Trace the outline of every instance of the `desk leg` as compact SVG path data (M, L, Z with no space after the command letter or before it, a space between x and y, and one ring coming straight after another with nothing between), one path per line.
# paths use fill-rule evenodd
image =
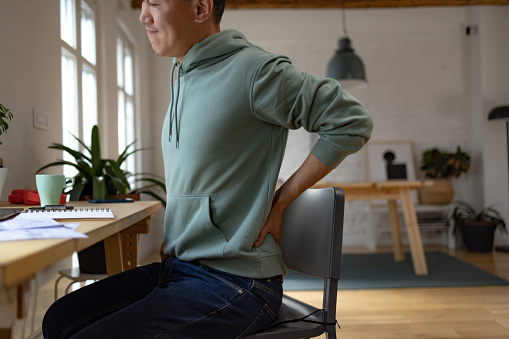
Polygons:
M137 266L138 262L137 252L138 250L138 234L145 234L149 232L150 218L146 218L122 231L121 233L122 241L122 255L123 269L128 270Z
M10 289L0 288L0 339L11 339L13 334L12 328L14 324L17 312L16 304L17 298L16 291L17 293L17 288Z
M397 206L396 200L388 200L388 207L391 227L392 243L393 249L393 253L394 261L401 262L405 260L405 256L402 245L401 228Z
M416 215L410 189L408 188L401 188L400 191L401 199L405 221L407 231L409 240L415 275L428 275L428 269L424 252Z
M2 329L4 328L0 328L0 339L12 339L12 329L8 328Z
M105 249L106 267L108 276L111 276L120 273L124 271L123 264L122 256L121 233L116 233L109 237L104 240Z
M105 246L106 263L108 276L114 275L137 266L138 234L143 233L149 233L150 218L148 217L132 225L124 230L109 237L104 240Z
M13 288L6 289L4 288L0 288L0 339L12 339L13 333L13 327L16 319L26 319L28 311L27 308L26 294L29 293L30 287L30 281L28 280Z

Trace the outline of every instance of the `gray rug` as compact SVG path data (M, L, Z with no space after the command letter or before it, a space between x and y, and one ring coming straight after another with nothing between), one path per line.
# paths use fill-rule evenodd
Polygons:
M509 282L479 268L441 252L425 252L429 273L425 276L415 276L410 254L406 253L404 262L394 262L392 253L372 254L343 254L342 259L341 278L338 289L370 289L393 288L437 287L458 286L509 285ZM323 290L323 280L305 275L289 270L288 275L284 277L283 289L287 291L296 290Z

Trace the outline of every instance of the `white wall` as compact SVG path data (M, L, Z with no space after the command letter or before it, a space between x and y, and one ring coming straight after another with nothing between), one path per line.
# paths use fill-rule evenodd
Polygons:
M486 204L495 204L502 211L506 221L509 221L508 192L509 192L508 173L509 173L507 164L509 153L507 146L505 121L499 120L488 121L487 117L492 108L499 106L509 106L509 11L509 7L485 7L480 10L481 25L479 33L481 41L481 61L482 75L480 79L476 79L482 83L482 108L481 113L483 118L484 140L484 188ZM498 242L508 244L509 238L507 234L503 237L498 233Z
M56 154L46 149L51 142L61 140L61 95L60 76L59 1L1 1L0 9L0 102L12 110L14 116L7 134L2 135L2 144L0 148L0 154L4 159L4 166L10 169L1 199L6 201L8 193L15 188L35 188L35 171L51 159L55 159ZM50 113L50 132L32 128L32 110L34 105Z

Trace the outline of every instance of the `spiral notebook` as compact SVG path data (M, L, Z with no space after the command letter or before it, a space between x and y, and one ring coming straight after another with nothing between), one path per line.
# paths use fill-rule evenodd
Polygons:
M57 209L35 210L28 210L20 214L20 216L25 217L35 216L46 217L56 219L86 219L107 218L109 219L114 218L113 212L108 208L76 208L72 209Z

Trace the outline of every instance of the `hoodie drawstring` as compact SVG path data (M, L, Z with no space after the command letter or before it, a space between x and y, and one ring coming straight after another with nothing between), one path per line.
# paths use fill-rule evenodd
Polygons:
M179 148L179 141L180 127L178 119L178 103L180 91L180 84L181 66L175 58L175 60L171 72L171 97L170 108L169 131L169 140L171 143L173 128L173 122L175 122L176 140L176 148ZM177 93L174 101L175 94L174 96L174 80L173 82L175 68L177 68Z

